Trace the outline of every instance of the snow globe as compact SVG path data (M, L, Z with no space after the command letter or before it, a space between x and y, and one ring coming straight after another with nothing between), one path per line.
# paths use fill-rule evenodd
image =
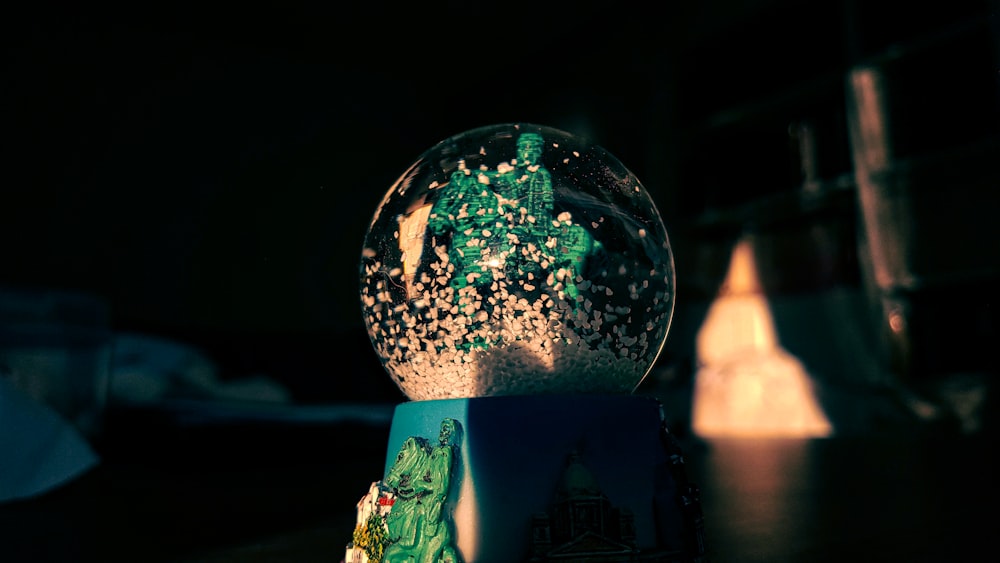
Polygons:
M672 253L665 226L652 199L635 175L604 149L581 137L548 126L516 123L482 127L447 138L420 155L387 192L372 219L362 250L360 284L363 317L374 349L386 371L410 400L395 407L383 476L358 503L357 526L344 561L516 562L520 561L694 561L704 554L698 489L684 478L682 453L666 427L658 400L633 393L660 355L673 315L675 279Z

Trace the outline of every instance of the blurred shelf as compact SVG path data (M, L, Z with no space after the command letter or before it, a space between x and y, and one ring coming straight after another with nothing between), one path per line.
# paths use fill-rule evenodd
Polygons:
M844 213L853 214L855 203L855 186L853 178L849 175L842 175L838 177L803 186L798 189L769 194L739 205L725 208L713 208L698 216L692 222L693 229L700 231L707 231L715 229L740 230L752 230L771 227L778 224L808 220L818 215L832 213L839 214Z

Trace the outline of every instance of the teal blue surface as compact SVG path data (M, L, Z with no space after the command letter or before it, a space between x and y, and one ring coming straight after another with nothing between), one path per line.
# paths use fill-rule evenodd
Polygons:
M664 535L655 522L672 519L676 489L668 469L669 460L660 440L661 420L659 403L654 399L640 396L596 395L555 396L551 395L413 401L396 406L386 454L386 472L390 468L401 445L410 435L436 439L443 418L454 418L462 428L452 492L452 509L457 502L474 502L477 521L475 529L464 529L458 524L457 537L476 533L478 554L463 553L464 558L480 561L514 561L523 559L529 544L531 516L549 509L560 486L570 454L577 454L613 505L634 513L638 547L653 549ZM463 490L461 480L468 480Z

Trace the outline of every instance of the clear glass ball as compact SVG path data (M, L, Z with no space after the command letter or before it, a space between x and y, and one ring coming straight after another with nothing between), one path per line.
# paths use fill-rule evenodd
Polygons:
M364 319L371 341L386 370L406 396L413 400L555 393L631 393L651 369L664 344L673 312L675 281L672 252L660 214L641 182L605 149L563 131L533 124L501 124L467 131L444 140L422 154L389 189L375 213L366 236L361 261L361 296Z

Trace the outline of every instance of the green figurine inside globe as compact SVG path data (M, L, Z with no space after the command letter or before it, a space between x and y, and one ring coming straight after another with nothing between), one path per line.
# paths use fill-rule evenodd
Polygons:
M579 137L553 128L529 124L502 124L471 130L446 139L422 154L388 191L374 215L363 245L361 272L361 295L364 319L373 345L386 370L406 396L413 400L555 393L629 393L635 389L652 367L664 344L673 312L675 281L672 253L664 224L651 198L638 179L607 151Z

